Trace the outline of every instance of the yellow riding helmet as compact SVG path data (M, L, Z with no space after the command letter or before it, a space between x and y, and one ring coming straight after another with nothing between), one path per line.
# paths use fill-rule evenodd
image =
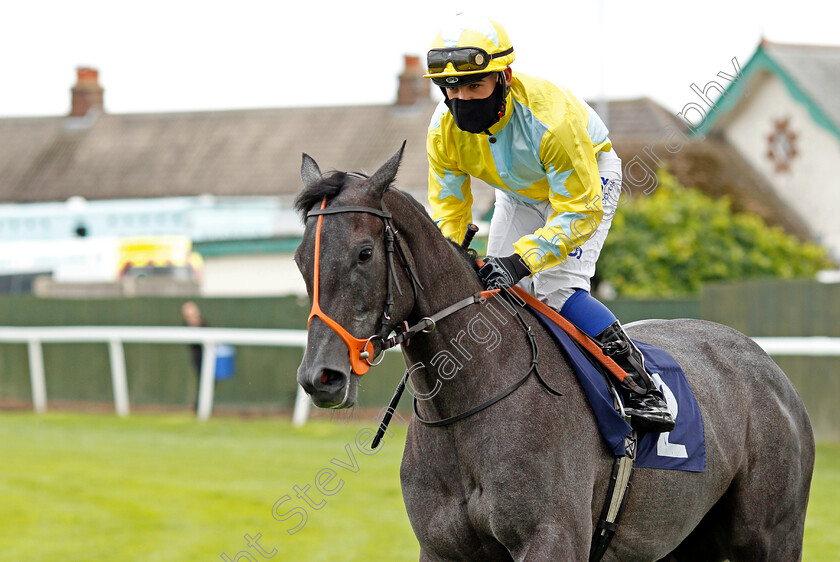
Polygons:
M503 27L497 22L481 16L459 14L438 32L433 41L427 56L427 73L423 77L430 78L439 86L453 86L471 83L490 73L502 71L513 62L515 57L511 41Z

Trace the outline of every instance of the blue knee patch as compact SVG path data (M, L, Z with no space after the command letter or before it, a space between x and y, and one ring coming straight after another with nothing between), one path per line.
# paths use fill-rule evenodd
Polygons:
M602 303L590 295L588 291L579 289L568 299L560 310L560 314L589 336L593 338L617 320L614 314Z

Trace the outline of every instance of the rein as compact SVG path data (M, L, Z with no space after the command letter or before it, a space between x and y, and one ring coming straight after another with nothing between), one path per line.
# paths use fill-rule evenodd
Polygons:
M424 425L435 427L446 426L471 416L497 403L518 389L533 373L544 388L549 392L557 396L563 396L560 392L553 389L544 379L538 369L539 351L534 333L522 318L520 312L516 308L516 315L528 338L532 354L530 367L524 375L496 396L462 413L439 420L430 420L422 418L418 410L418 402L416 394L413 398L413 408L416 419ZM498 290L484 291L479 294L495 296L503 293ZM483 295L481 300L485 300Z

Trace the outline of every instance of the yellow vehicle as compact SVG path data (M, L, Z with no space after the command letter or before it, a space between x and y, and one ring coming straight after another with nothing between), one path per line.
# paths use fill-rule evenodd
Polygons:
M200 281L203 267L203 260L200 255L192 250L192 242L187 236L150 236L144 237L121 238L119 245L119 278L148 276L165 277L184 280Z

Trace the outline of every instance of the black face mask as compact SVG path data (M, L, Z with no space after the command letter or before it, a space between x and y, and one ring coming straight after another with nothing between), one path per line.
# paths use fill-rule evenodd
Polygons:
M472 133L480 133L487 130L494 124L499 121L504 114L503 84L499 81L491 95L483 99L466 100L445 98L445 102L453 116L456 124L461 130Z

